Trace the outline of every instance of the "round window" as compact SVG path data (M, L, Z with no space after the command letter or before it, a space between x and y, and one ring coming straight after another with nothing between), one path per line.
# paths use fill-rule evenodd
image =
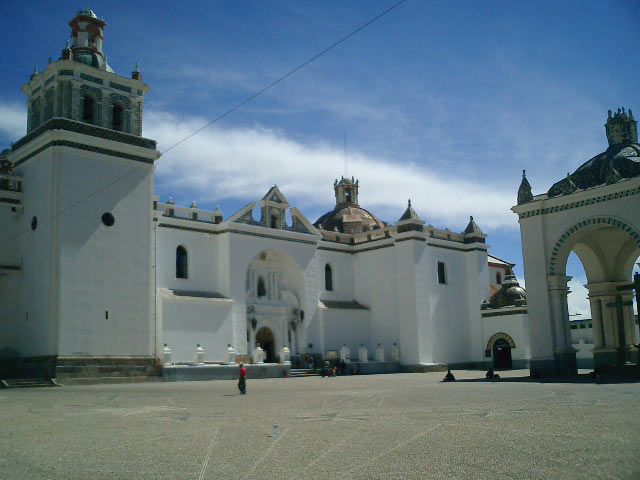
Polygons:
M35 231L37 227L37 222L38 224L37 217L35 216L33 216L31 222L31 229Z
M115 221L114 217L111 213L107 212L102 215L102 220L103 224L109 227L114 225Z

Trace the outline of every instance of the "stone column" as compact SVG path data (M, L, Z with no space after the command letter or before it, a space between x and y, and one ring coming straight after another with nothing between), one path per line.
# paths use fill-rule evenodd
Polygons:
M592 296L591 291L589 294L590 308L592 320L594 343L594 351L603 348L604 344L603 331L602 315L601 306L601 302L599 298L595 296Z
M624 317L625 338L627 346L631 346L634 344L638 343L636 336L635 327L635 316L633 312L633 301L634 297L633 293L629 292L625 292L621 294L623 302L629 302L632 304L623 307Z
M557 370L560 375L564 376L577 375L577 370L576 351L571 344L567 296L569 292L567 284L571 277L560 275L551 275L547 277L547 282L553 326L554 342L554 350L553 352Z
M608 282L602 282L585 285L589 291L589 296L591 304L592 321L594 337L594 347L593 351L594 361L594 368L616 364L618 355L617 346L618 339L617 330L617 315L616 308L612 307L607 307L607 304L614 303L616 300L615 284Z

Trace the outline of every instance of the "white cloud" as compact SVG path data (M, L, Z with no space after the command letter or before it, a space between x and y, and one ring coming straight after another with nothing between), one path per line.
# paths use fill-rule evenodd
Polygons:
M26 134L26 108L24 105L14 104L4 104L0 103L0 136L5 137L9 139L16 140L20 138ZM0 150L6 147L4 145L0 145Z
M282 132L258 126L250 128L234 129L209 128L167 153L157 164L157 188L175 194L186 192L195 200L206 204L226 199L254 200L260 198L272 184L277 184L294 205L300 207L321 207L326 211L333 203L332 181L344 171L344 156L341 150L325 144L306 145L289 139ZM439 227L463 228L471 214L484 229L503 227L517 228L516 217L508 210L515 200L513 192L504 190L500 185L485 178L461 178L439 174L424 167L397 159L377 158L354 152L349 152L349 172L360 179L360 203L385 219L395 220L403 213L408 197L422 219ZM158 139L160 151L167 148L206 123L204 119L182 118L159 112L147 112L145 119L145 136Z
M568 304L569 314L571 315L570 319L586 319L591 318L590 304L588 298L588 291L583 285L587 283L585 278L574 278L567 283L570 290L568 297Z

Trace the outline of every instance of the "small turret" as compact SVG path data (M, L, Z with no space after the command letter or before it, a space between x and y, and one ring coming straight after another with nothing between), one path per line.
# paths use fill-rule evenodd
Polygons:
M485 243L486 236L479 227L474 220L472 215L464 231L462 232L465 237L464 242L467 243Z
M629 144L638 142L637 127L637 123L634 119L630 108L627 113L623 107L614 114L609 109L607 121L605 124L606 134L609 146Z
M423 227L425 222L421 220L419 216L412 207L410 198L409 200L407 208L400 218L396 223L397 232L402 233L408 231L418 231L422 232L424 229Z
M529 202L533 200L532 190L530 185L526 177L526 170L523 170L522 179L520 186L518 190L517 199L517 204L520 205Z
M135 80L141 80L141 73L139 68L139 64L137 61L134 70L132 71L131 78Z

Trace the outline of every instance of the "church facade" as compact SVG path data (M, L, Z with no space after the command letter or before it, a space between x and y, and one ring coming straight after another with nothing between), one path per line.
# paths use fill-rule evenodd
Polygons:
M52 371L51 376L70 375L78 365L91 366L95 372L119 359L148 372L162 364L165 348L171 349L173 362L191 362L199 345L207 362L225 362L229 345L240 355L250 357L258 343L265 351L267 362L282 362L285 346L295 355L314 354L325 358L347 346L353 359L364 346L370 359L395 360L408 369L431 365L492 365L499 353L501 366L525 365L529 357L526 299L510 272L511 264L487 254L486 236L471 218L465 231L458 233L425 224L410 204L394 225L382 221L359 204L359 180L344 178L334 181L335 206L313 223L289 203L277 185L233 215L160 201L153 191L154 164L160 157L155 141L141 137L144 96L149 90L136 66L130 77L117 76L108 65L102 49L104 23L89 9L80 11L70 23L72 43L41 73L35 72L21 90L27 95L28 133L1 154L0 203L0 356L43 364Z

